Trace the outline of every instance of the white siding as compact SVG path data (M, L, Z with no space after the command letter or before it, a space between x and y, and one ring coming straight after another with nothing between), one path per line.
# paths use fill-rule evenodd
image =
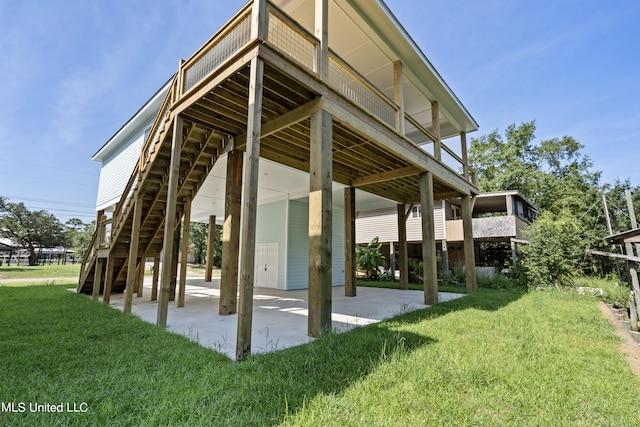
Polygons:
M290 204L288 228L289 234L287 262L287 281L286 286L287 290L308 288L308 254L309 250L308 237L309 226L308 221L309 206L307 202L292 200ZM344 232L344 211L334 208L332 214L332 282L333 286L344 285L344 247L345 243Z
M359 213L356 222L356 244L366 244L374 238L378 237L380 242L398 242L397 211L395 207L362 212ZM414 217L410 212L407 222L407 241L412 242L418 242L422 241L422 220L420 216ZM434 210L435 232L436 240L444 240L445 232L444 210L441 202L437 202Z
M144 141L144 132L140 132L134 137L128 140L110 155L102 164L97 200L97 210L106 208L118 202L123 192L137 161L138 161Z
M370 241L377 236L380 242L396 242L398 238L396 207L359 212L356 219L356 244L366 244Z

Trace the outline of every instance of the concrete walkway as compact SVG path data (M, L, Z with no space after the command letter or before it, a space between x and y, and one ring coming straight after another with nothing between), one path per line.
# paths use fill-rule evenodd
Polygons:
M175 301L169 303L167 329L185 336L205 346L235 358L237 315L218 316L219 294L219 278L210 283L205 283L202 278L192 278L187 280L185 306L177 309ZM263 353L282 349L306 343L312 340L307 334L307 321L308 311L307 290L284 291L262 288L254 288L253 328L252 333L252 353ZM344 297L344 286L333 287L332 322L334 331L342 332L358 326L367 325L398 314L428 307L423 304L423 292L357 287L358 297ZM157 317L157 302L150 301L151 281L146 277L142 299L134 296L132 312L143 320L155 324ZM111 307L123 310L124 294L111 294ZM438 294L441 302L465 296L464 294L442 293Z

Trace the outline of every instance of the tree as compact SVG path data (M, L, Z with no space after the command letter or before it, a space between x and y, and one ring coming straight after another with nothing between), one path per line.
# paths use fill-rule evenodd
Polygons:
M64 243L64 236L63 227L56 217L43 210L31 211L26 208L23 203L9 203L5 199L0 197L0 236L9 239L15 244L23 247L29 249L29 266L37 265L37 257L35 251L35 247L53 247Z
M590 170L593 165L589 158L581 153L583 145L570 136L566 136L539 141L535 140L535 120L517 126L513 123L507 127L503 138L497 130L488 135L472 140L469 155L471 165L477 169L480 191L495 191L518 190L534 202L542 213L550 212L553 219L546 218L549 222L558 221L563 214L571 213L578 226L578 234L582 245L581 250L588 249L605 250L607 246L603 238L607 233L606 222L602 205L602 197L603 188L600 183L601 173ZM603 268L610 268L611 264L598 259L572 259L579 264L573 266L590 273L601 272ZM560 228L564 224L554 224Z
M190 246L192 249L197 264L203 264L206 257L208 242L208 225L201 223L192 223L190 229ZM216 266L221 266L222 243L221 239L222 233L222 226L216 225L215 235L214 254L213 264Z
M580 272L580 264L585 255L583 249L585 245L582 236L580 223L572 213L566 210L557 215L555 215L549 211L544 212L531 226L527 232L529 244L524 246L523 251L526 257L526 272L530 288L545 287L574 286L574 279Z
M67 238L68 246L71 247L74 253L74 259L82 260L88 248L94 233L95 227L95 221L91 221L90 223L84 223L81 219L75 218L71 218L65 222L65 233Z

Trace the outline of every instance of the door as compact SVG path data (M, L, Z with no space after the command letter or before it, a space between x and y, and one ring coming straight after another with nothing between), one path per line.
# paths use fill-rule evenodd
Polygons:
M256 245L255 286L260 287L277 288L278 284L278 261L279 243L263 243Z

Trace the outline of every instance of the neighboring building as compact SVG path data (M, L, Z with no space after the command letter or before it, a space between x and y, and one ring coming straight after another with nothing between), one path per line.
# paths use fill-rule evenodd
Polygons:
M516 252L516 244L526 242L525 231L533 220L537 212L536 206L518 191L480 193L474 200L472 214L473 233L476 265L503 267L509 257L514 260ZM437 202L434 211L434 224L437 255L440 269L453 268L464 263L463 241L464 237L460 199L450 199ZM397 210L393 207L358 212L356 223L356 243L363 246L376 237L383 243L383 252L390 268L390 262L397 259L399 238L398 233ZM406 230L409 258L422 258L421 210L420 206L412 206L407 212L406 223Z
M239 326L251 315L253 285L286 289L309 287L309 334L314 337L331 324L331 284L345 284L345 295L355 296L355 211L395 204L402 207L415 202L430 208L436 199L459 197L464 208L478 192L466 155L466 133L477 130L477 124L382 0L252 0L189 59L182 62L176 75L97 152L93 159L103 162L97 204L99 226L84 263L78 290L108 299L111 291L125 291L125 311L130 311L133 291L141 292L142 260L163 258L158 307L158 324L166 325L167 301L176 295L180 306L184 280L178 280L177 257L187 261L186 253L179 254L180 220L224 224L220 314L239 313ZM425 304L437 303L436 255L432 227L421 230L425 242ZM238 333L239 359L248 352L250 324ZM469 290L475 289L475 272L468 273ZM467 246L467 258L473 259L472 246ZM469 232L464 242L473 243ZM464 223L470 226L470 213Z

